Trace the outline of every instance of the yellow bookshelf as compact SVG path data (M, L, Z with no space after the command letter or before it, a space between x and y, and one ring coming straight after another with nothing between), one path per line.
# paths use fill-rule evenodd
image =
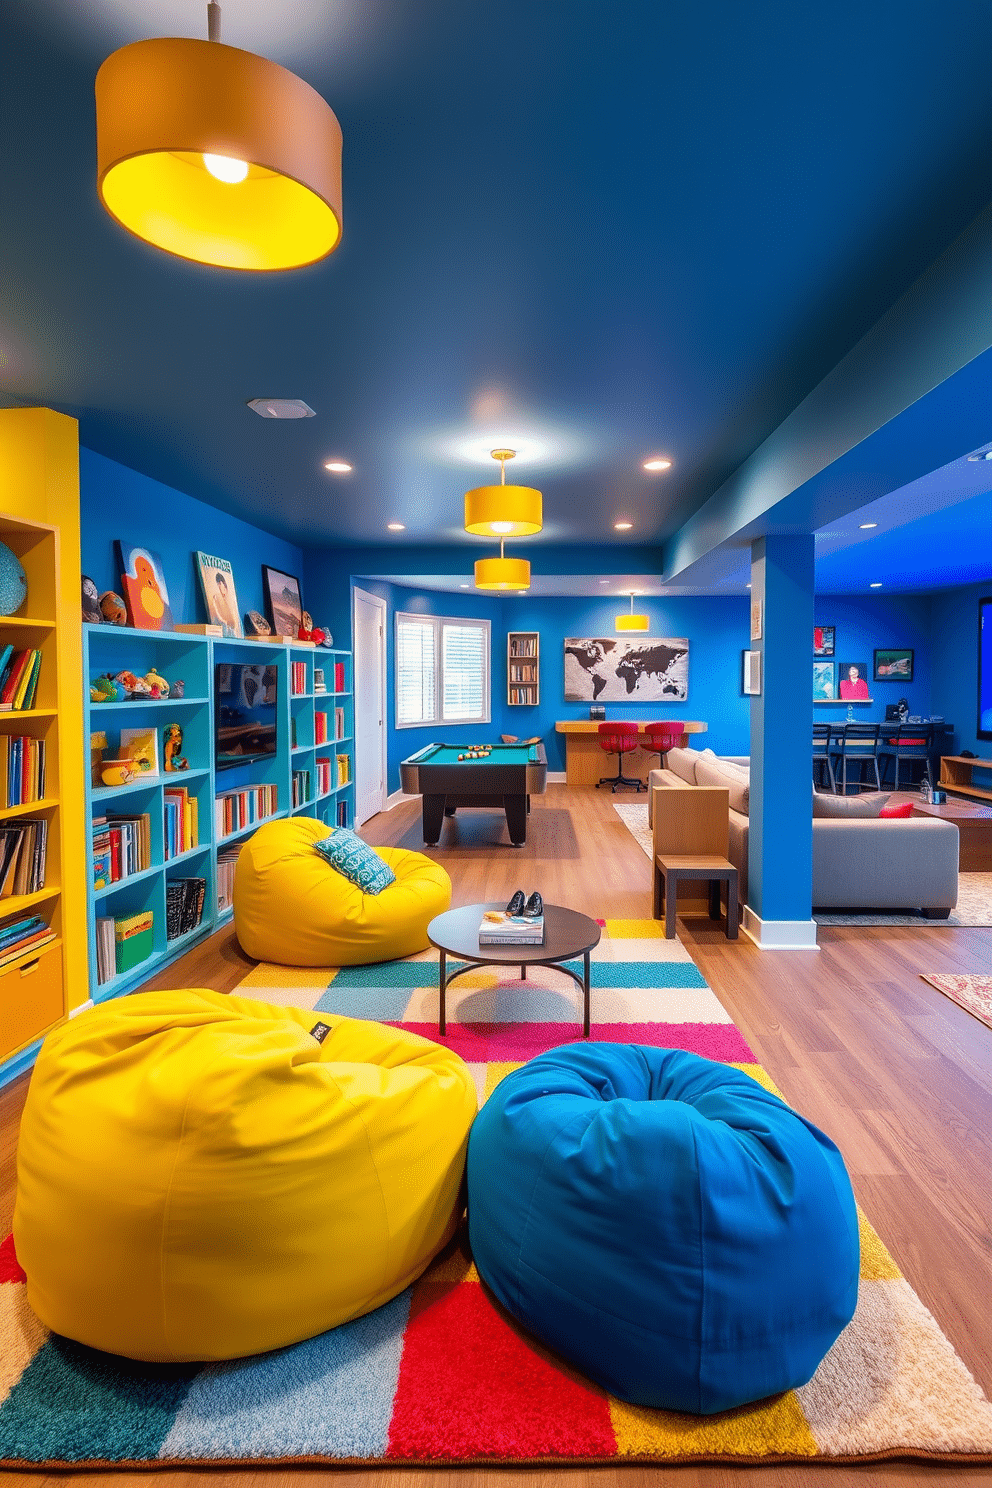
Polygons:
M46 409L0 409L0 538L19 558L27 575L28 594L17 615L0 617L0 646L40 649L42 659L34 708L0 713L0 733L44 739L46 747L46 789L44 799L11 807L0 801L0 824L36 816L49 822L45 884L36 892L0 899L0 922L29 909L49 922L57 939L0 967L0 1059L8 1072L20 1054L29 1055L37 1041L87 998L86 869L84 826L84 770L79 560L78 438L75 421Z

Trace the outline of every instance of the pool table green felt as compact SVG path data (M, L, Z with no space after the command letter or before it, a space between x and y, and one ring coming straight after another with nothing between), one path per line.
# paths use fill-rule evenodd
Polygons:
M526 823L531 794L545 792L547 763L543 744L492 744L485 758L461 759L457 758L486 741L469 739L463 744L430 744L401 763L401 782L404 793L423 795L423 833L426 844L436 845L439 840L444 817L453 816L459 807L503 807L510 837L514 847L526 841Z

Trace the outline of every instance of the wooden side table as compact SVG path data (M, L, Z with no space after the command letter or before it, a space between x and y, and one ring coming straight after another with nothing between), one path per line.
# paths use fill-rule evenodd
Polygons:
M677 894L679 881L707 881L709 885L709 910L711 919L720 919L720 883L727 882L727 909L726 934L728 939L736 939L738 935L738 871L725 857L701 854L660 854L655 857L654 878L654 918L659 919L664 904L666 938L674 938L676 933Z

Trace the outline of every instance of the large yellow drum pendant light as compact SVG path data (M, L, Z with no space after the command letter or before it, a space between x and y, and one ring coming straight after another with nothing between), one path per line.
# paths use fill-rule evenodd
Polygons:
M294 268L326 257L338 244L341 233L341 130L333 111L313 88L285 68L259 56L219 42L219 6L212 0L208 5L209 41L175 38L152 39L125 46L106 59L96 77L98 192L106 210L133 234L179 257L226 268L258 271Z
M633 609L635 591L630 592L630 613L617 615L615 619L615 627L617 631L636 632L648 632L651 620L647 614L639 613L635 614Z
M532 535L542 530L543 523L542 494L538 489L516 485L505 483L505 461L515 457L515 450L504 448L491 450L491 456L501 464L501 481L499 485L488 485L473 489L465 493L465 530L472 534L504 537Z
M474 565L475 577L475 587L480 590L501 591L527 589L530 585L530 564L528 560L503 557L502 542L500 558L490 558L477 560Z

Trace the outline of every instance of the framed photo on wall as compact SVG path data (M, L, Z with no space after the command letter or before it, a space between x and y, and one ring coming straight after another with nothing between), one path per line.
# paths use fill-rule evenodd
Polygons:
M264 595L274 634L296 638L302 622L302 604L299 579L263 564L262 569Z
M813 637L813 655L820 657L833 657L835 653L835 626L831 625L814 626Z
M756 696L761 694L761 651L745 650L742 653L742 691L745 695Z
M872 702L867 681L867 662L860 661L854 663L841 661L838 665L838 688L840 700L851 702Z
M813 661L813 702L832 702L837 700L836 675L836 664L832 661Z
M914 649L887 648L874 650L873 680L912 682L914 673Z

